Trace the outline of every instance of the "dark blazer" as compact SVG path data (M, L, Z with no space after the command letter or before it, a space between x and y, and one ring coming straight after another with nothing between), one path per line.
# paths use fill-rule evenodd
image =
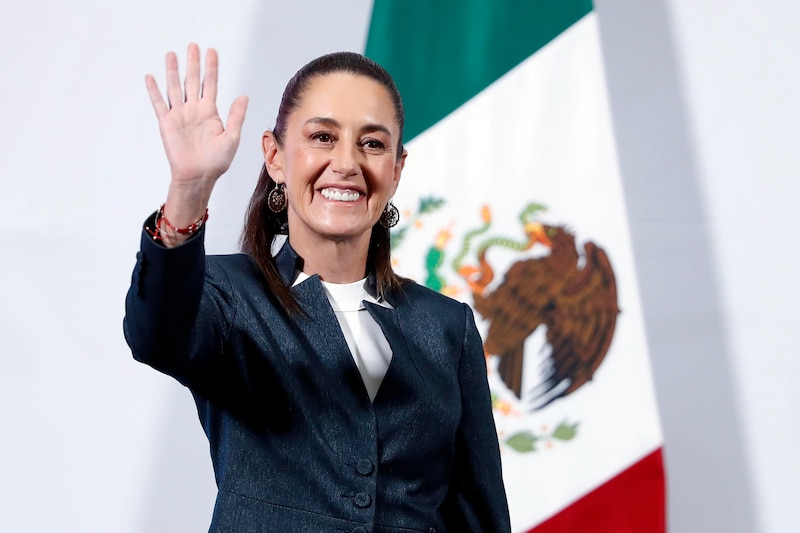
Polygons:
M179 247L167 250L144 235L126 302L125 337L136 359L174 377L190 389L209 440L218 493L210 530L229 532L508 532L510 527L482 345L469 307L413 283L386 299L393 309L367 303L368 311L381 327L394 354L376 398L371 402L318 276L313 276L292 289L306 316L287 316L265 290L264 280L253 258L247 255L205 256L202 232ZM291 284L299 258L287 243L275 258L284 281Z

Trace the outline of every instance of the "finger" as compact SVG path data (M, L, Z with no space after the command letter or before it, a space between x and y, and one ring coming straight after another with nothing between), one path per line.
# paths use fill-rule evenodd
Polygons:
M185 96L186 100L195 99L199 98L200 94L200 54L198 44L192 43L188 45L187 54L187 62L185 84Z
M202 97L215 101L217 96L218 64L218 55L215 49L211 48L206 51L205 72L202 89Z
M168 111L168 107L157 85L155 78L151 75L147 74L145 78L145 82L149 97L157 117L160 118Z
M183 101L183 94L179 76L177 57L174 52L169 52L166 57L167 96L168 100L168 104L170 108L180 105Z
M230 108L226 126L226 135L228 135L237 142L240 137L241 131L245 116L249 100L247 96L240 96L235 99Z

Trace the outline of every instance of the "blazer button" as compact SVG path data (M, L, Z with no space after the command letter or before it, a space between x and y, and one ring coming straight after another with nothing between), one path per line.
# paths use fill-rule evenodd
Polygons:
M354 500L355 505L360 508L366 508L370 506L372 502L372 499L370 495L366 493L360 492L355 495Z
M370 475L374 470L374 466L371 460L365 459L360 459L357 463L356 468L357 472L361 475L366 476Z

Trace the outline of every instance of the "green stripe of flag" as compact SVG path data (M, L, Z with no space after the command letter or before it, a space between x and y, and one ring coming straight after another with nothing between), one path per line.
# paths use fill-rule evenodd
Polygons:
M592 10L592 0L375 0L365 54L384 66L393 76L404 99L406 109L405 140L410 140L440 120L553 39Z

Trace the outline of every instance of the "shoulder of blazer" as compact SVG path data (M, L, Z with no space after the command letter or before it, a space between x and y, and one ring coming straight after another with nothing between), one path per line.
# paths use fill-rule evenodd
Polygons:
M267 305L267 301L272 303L266 290L265 279L253 257L243 253L224 255L209 255L206 259L206 289L218 295L214 298L221 298L237 308L244 301L254 302L260 306Z
M437 292L413 281L409 281L403 285L401 289L395 293L388 302L404 312L420 313L430 317L435 320L447 319L448 321L458 317L462 325L469 308L466 304Z
M206 274L209 278L214 279L223 277L227 279L234 289L238 288L241 284L258 283L263 283L264 278L254 258L248 254L242 253L222 255L208 255L206 261Z

